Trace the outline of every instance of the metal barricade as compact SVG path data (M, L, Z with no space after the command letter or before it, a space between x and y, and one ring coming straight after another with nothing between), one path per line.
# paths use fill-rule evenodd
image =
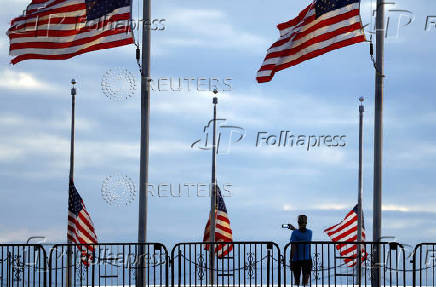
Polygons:
M146 286L168 286L169 269L169 259L167 250L165 246L159 243L147 243L143 244L133 243L127 243L123 244L108 244L74 245L62 244L54 245L50 252L49 264L50 268L49 286L67 286L68 278L68 273L71 272L71 286L134 286L136 281L136 274L140 269L145 271L145 282ZM71 251L71 257L67 256L70 249Z
M416 246L413 253L413 286L415 287L420 286L418 287L430 286L435 287L436 277L436 243L421 243Z
M172 273L171 286L203 286L210 285L211 279L211 275L215 286L281 286L281 253L277 244L272 242L232 242L226 243L220 242L208 243L199 242L195 243L182 243L176 244L171 253L171 265ZM208 249L211 245L215 248L215 255L214 268L211 270L210 257L210 253ZM228 250L228 254L220 253L224 250Z
M0 274L0 286L12 287L17 286L46 286L47 276L47 268L46 253L44 249L41 245L23 244L12 244L8 245L4 244L0 244L0 263L1 267Z
M361 259L360 264L357 255L358 243L354 242L300 242L296 243L290 243L286 245L283 252L284 256L283 283L285 287L297 285L295 276L300 277L300 286L302 286L303 276L302 268L291 259L292 248L293 244L296 252L304 253L308 252L311 261L311 265L308 286L370 286L373 272L380 269L381 273L381 286L401 286L406 287L406 275L405 264L406 258L404 249L402 245L397 243L381 243L363 242L359 243L361 247ZM377 246L379 245L382 259L381 265L374 265L372 259L372 255ZM305 255L299 255L304 259ZM294 273L299 271L298 275Z

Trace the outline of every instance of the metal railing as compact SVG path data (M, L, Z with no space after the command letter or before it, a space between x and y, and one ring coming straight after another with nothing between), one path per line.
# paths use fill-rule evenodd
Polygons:
M71 287L82 286L135 286L138 270L145 272L145 286L210 286L212 277L215 286L296 286L294 270L290 268L295 265L291 260L292 244L288 244L281 249L275 242L217 242L213 243L189 242L176 244L170 254L165 246L159 243L138 244L134 243L83 245L58 244L51 246L44 246L36 244L0 244L0 286L11 287L46 286L67 286L68 272L71 272ZM308 252L310 261L308 286L371 286L373 271L380 270L381 275L380 280L382 287L403 287L407 286L422 287L436 287L436 243L419 243L414 249L411 264L407 258L402 244L394 243L351 242L347 243L320 242L294 243L296 251ZM210 252L206 250L207 246L220 249L217 255L225 249L230 250L226 255L215 257L213 266L210 262ZM380 265L375 265L371 259L376 247L380 250L382 261ZM360 245L364 255L362 261L356 260L355 248Z
M412 259L413 267L413 286L417 286L421 287L426 286L436 286L436 243L421 243L416 246L413 253L413 261Z
M136 273L141 269L145 269L146 278L145 279L146 286L168 286L169 266L169 259L167 250L165 246L159 243L149 243L145 244L131 243L126 244L107 244L79 245L71 247L71 264L68 264L69 258L67 254L69 249L67 244L54 245L50 252L49 264L50 268L49 286L66 286L68 270L71 270L71 286L133 286L136 282Z
M172 275L171 286L205 286L210 284L212 275L216 286L264 286L281 285L281 254L279 246L272 242L249 242L209 243L198 242L194 243L182 243L176 244L171 253L172 261ZM229 250L228 254L221 256L215 256L215 262L213 270L211 268L209 253L207 247L213 244L217 251L220 248Z
M295 245L295 251L299 257L305 259L309 253L312 266L308 283L309 286L367 286L371 285L371 278L374 271L380 268L382 276L380 281L382 286L406 286L406 281L405 264L406 258L404 250L401 244L395 243L379 243L363 242L359 243L361 247L361 259L360 264L357 255L358 243L354 242L313 242L307 243L299 242L286 245L284 249L284 278L283 282L284 287L297 285L295 275L296 269L292 266L297 264L291 260L291 254L292 246ZM382 257L382 265L374 265L371 259L376 246L380 246L380 250ZM302 284L302 275L299 273L300 280Z
M0 286L6 286L10 287L17 286L47 286L47 260L45 249L40 245L19 244L5 245L0 243Z

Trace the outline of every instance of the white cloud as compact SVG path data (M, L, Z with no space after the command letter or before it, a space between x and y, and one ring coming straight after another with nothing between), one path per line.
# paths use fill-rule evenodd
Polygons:
M21 149L15 146L3 145L5 144L0 144L0 161L11 161L22 156L22 152Z
M41 242L39 243L56 242L65 242L65 233L62 229L56 228L57 229L35 230L31 230L27 228L15 229L5 230L2 225L2 231L0 234L0 243L26 243L29 238L34 237L39 237L30 242L33 243Z
M423 212L436 213L436 211L432 205L422 205L424 204L416 205L407 205L389 204L383 204L382 206L382 210L384 211L388 211L407 212Z
M404 212L411 211L411 209L409 207L397 205L392 204L388 204L386 205L382 205L382 210L385 211L400 211Z
M173 30L178 33L173 35L162 40L166 45L190 47L192 46L199 47L205 47L215 49L238 49L246 51L254 51L263 50L266 45L266 40L252 33L241 31L234 27L225 13L219 10L211 9L177 9L167 17L171 20L171 24L166 32L170 34Z
M283 204L282 210L285 211L291 211L295 210L293 206L292 208L292 205L288 204Z
M0 83L0 88L4 88L10 90L51 90L54 88L47 83L43 82L39 80L34 76L30 73L24 72L18 72L6 69L0 72L0 76L1 80Z
M313 208L313 209L324 210L343 210L350 209L351 211L352 206L348 205L350 204L332 203L323 203L319 204L315 204Z
M394 148L387 150L386 156L387 160L386 163L387 167L391 168L404 169L416 169L434 166L434 160L436 157L436 144L429 143L422 143L418 141L410 141L409 143L405 143Z
M63 130L70 130L71 124L71 115L66 115L62 118L56 118L47 120L43 120L36 118L25 117L17 114L0 114L0 125L5 127L16 128L26 128L30 129L37 128L47 128ZM75 119L75 127L76 131L89 131L97 127L97 123L89 119L82 117Z

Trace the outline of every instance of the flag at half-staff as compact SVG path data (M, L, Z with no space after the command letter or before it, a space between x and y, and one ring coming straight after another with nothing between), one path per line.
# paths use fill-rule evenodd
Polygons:
M94 225L82 199L77 190L72 180L70 180L69 187L68 217L68 226L67 237L71 242L76 244L77 248L81 251L82 262L85 266L89 266L89 262L93 262L94 244L98 243L96 234L95 233Z
M331 51L357 43L365 41L364 33L360 15L360 0L315 0L295 18L289 21L279 24L277 27L280 33L279 39L267 50L267 54L262 65L257 74L257 81L260 83L271 81L275 73L289 67L297 65L304 61L311 59Z
M11 64L30 59L63 60L68 59L78 55L97 50L113 48L134 43L131 25L131 0L32 0L23 14L11 21L11 26L7 33L10 40L10 55L16 57L12 59Z
M353 244L352 242L356 242L358 237L358 206L356 205L346 216L341 222L335 225L324 230L324 231L330 238L334 242L339 243L335 245L341 256L344 257L344 260L347 266L354 267L357 263L356 257L357 259L358 248L357 244ZM366 259L367 255L364 246L361 246L362 262ZM362 227L362 241L365 241L365 231ZM342 244L341 242L347 242Z
M232 242L232 231L229 218L228 219L227 209L219 187L217 185L216 199L217 197L217 205L215 213L215 242ZM218 258L222 258L232 251L234 245L230 244L215 244L215 252ZM205 228L204 233L203 242L209 242L210 234L210 217ZM209 250L209 245L206 245L204 249Z

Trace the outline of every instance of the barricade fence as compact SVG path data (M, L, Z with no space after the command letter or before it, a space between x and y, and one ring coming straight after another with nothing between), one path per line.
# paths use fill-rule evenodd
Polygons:
M139 272L145 272L145 280L146 286L168 286L168 271L169 262L168 251L164 245L157 243L137 244L139 243L130 243L128 244L95 244L71 246L67 244L56 245L50 250L49 267L49 286L134 286L136 283L136 277Z
M0 245L0 286L6 286L10 287L17 286L47 286L47 255L44 248L40 245L20 244L13 244L11 245Z
M404 287L408 286L421 287L436 287L436 243L426 243L418 244L410 255L406 255L403 246L397 243L349 242L299 242L285 245L282 249L274 242L189 242L176 244L170 252L162 243L124 243L80 245L58 244L51 246L44 246L36 244L0 244L0 286L13 287L37 286L41 287L54 286L136 286L136 277L141 272L145 279L145 286L212 286L264 286L301 286L305 283L309 286L373 286L375 271L380 273L380 287ZM380 264L375 264L375 254L380 253ZM305 260L305 264L291 259Z
M306 266L299 267L300 265L294 259L307 260L306 265L310 265L307 281L307 286L368 286L372 285L372 279L375 275L374 273L381 269L380 286L406 286L406 274L405 270L406 256L404 249L401 244L395 243L381 243L363 242L359 244L355 243L333 242L312 242L310 243L290 243L285 246L284 251L284 286L297 286L303 284L304 280L302 272L298 269L302 269ZM378 248L381 256L381 264L375 264L374 255ZM291 256L293 252L295 256Z
M413 286L417 286L421 287L426 286L435 286L436 280L436 243L421 243L416 246L413 253Z
M172 263L172 273L171 286L205 286L212 283L218 286L266 286L281 285L281 253L278 245L272 242L248 242L218 243L220 244L198 242L196 243L184 243L176 244L171 253Z

